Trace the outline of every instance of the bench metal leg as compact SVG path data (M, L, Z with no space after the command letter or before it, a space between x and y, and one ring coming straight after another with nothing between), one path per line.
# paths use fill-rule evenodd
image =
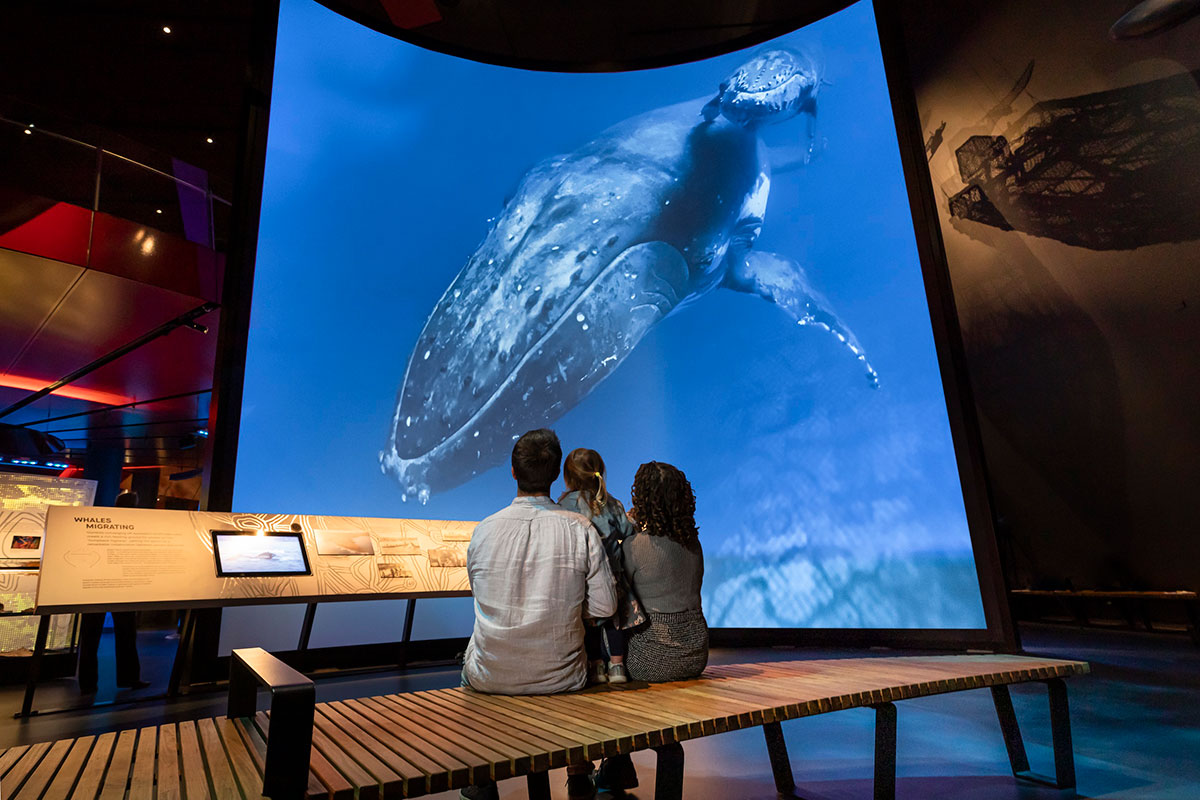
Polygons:
M1076 783L1066 684L1060 677L1043 681L1047 685L1055 768L1055 775L1053 779L1031 771L1008 687L1003 685L990 687L1013 773L1017 778L1062 789L1075 789Z
M530 800L551 800L551 796L549 774L546 770L539 772L530 772L527 776L527 795Z
M876 713L874 771L874 800L894 800L896 792L896 754L897 732L897 712L894 704L889 702L873 706Z
M779 722L772 722L763 724L763 730L766 741L767 749L777 790L781 795L792 795L795 789L795 784L784 736Z
M683 800L684 753L682 747L678 742L654 748L657 754L657 767L654 800Z

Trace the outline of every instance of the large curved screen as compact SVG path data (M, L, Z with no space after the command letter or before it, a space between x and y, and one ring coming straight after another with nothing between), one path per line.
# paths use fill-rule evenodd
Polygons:
M683 469L693 485L705 558L704 610L712 627L985 628L983 611L871 4L863 2L763 46L675 67L627 73L557 74L484 65L420 49L361 27L309 0L283 0L281 12L235 490L235 510L477 520L507 504L516 490L508 469L512 441L527 428L554 427L566 448L589 447L602 453L613 492L625 502L638 464L665 460ZM430 636L469 633L470 605L450 601L421 612Z

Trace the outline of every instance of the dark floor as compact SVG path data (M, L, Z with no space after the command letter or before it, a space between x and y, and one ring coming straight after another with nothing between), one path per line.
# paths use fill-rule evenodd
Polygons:
M1200 800L1200 651L1186 637L1040 626L1024 629L1029 654L1084 659L1092 664L1093 674L1068 680L1080 797ZM899 798L969 798L981 800L1060 798L1064 793L1013 781L988 691L971 691L899 703L898 794ZM851 710L784 723L799 794L810 800L871 798L873 711ZM16 721L7 713L20 707L21 687L0 687L0 746L221 714L224 700L221 694L69 712ZM761 731L753 729L687 742L685 797L698 800L776 798ZM441 669L321 680L317 687L319 701L457 685L457 670ZM1053 772L1044 688L1039 685L1014 687L1013 695L1034 770ZM164 686L175 644L164 632L141 632L139 640L144 676L158 684L140 694L153 694ZM855 653L784 649L725 650L713 652L714 663L842 656ZM36 706L46 708L77 701L73 681L55 681L39 689ZM113 698L111 636L107 631L101 650L101 701ZM653 796L654 754L635 754L643 788L632 794L645 800ZM524 780L502 783L502 798L524 798ZM556 799L566 796L562 772L551 775ZM449 792L435 797L444 800L458 796Z

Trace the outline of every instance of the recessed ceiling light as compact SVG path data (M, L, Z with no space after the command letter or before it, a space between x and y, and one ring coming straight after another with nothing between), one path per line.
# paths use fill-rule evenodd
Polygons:
M25 128L27 129L24 129L24 133L27 135L31 135L33 131L29 128Z
M163 26L161 31L165 34L170 34L172 33L172 29L168 26Z
M163 214L162 209L156 209L156 213L159 214Z
M212 137L207 137L206 139L206 143L211 144L215 143Z

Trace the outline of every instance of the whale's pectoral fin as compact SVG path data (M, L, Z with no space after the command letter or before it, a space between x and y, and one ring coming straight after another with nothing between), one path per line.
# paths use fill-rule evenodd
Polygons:
M855 336L838 318L825 298L811 286L802 267L793 260L772 253L752 252L728 269L723 286L733 290L757 295L779 306L800 325L811 325L830 332L856 356L866 369L869 382L873 388L878 388L878 375L867 359Z

